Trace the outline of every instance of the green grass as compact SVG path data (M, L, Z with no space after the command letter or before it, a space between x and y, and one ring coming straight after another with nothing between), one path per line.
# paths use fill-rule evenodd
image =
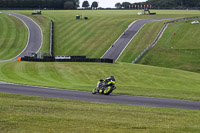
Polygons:
M176 23L170 24L164 33L163 36L155 46L143 57L139 63L149 65L165 67L172 68L180 69L197 72L200 72L200 59L199 61L200 55L200 39L199 41L200 32L199 27L200 29L200 25L192 25L190 22L194 21L190 19L189 23L185 23L185 21L178 22ZM173 33L177 33L174 37Z
M151 12L157 12L157 15L150 16L148 15L144 15L138 16L136 12L143 12L140 10L127 10L105 11L97 10L99 11L89 10L74 10L72 11L42 11L42 16L34 16L30 15L32 11L14 11L16 12L24 14L32 18L41 25L44 33L44 41L42 51L49 51L49 25L50 19L53 19L55 23L55 55L85 55L88 57L101 57L123 32L127 28L129 24L135 20L139 19L152 18L165 18L180 17L197 16L199 13L199 11L179 11L171 10L167 11L165 10L161 11L157 10ZM89 20L78 21L74 19L76 15L80 15L83 14L89 18Z
M104 78L110 75L116 76L118 84L118 88L115 93L122 94L137 95L144 96L161 97L194 100L199 100L199 74L192 73L155 67L136 65L120 63L116 64L68 63L44 63L12 62L0 63L0 80L14 83L35 85L78 90L89 91L93 89L96 83L100 78ZM55 47L57 55L82 55L86 55L90 57L100 57L127 27L133 20L155 17L154 18L198 16L199 11L155 11L158 15L153 16L143 15L140 16L136 15L138 11L86 11L79 10L75 11L43 11L41 16L32 16L30 15L32 11L15 11L31 17L42 26L43 32L45 37L48 38L49 34L49 20L52 19L55 21ZM136 37L119 60L120 61L130 61L132 57L135 57L147 44L153 40L162 26L162 22L151 22L153 23L148 23ZM75 20L75 16L82 13L90 19L88 20ZM44 41L44 45L42 49L48 49L48 41ZM150 37L150 31L154 31L152 35ZM139 41L139 46L134 44ZM136 52L131 53L132 50ZM141 40L141 36L144 36ZM110 43L105 43L107 41Z
M113 104L97 103L78 101L60 99L35 97L19 95L0 93L0 132L4 133L8 132L13 133L19 132L28 133L33 132L42 133L47 132L51 132L87 133L101 132L110 133L123 133L121 132L129 133L136 132L140 133L147 132L163 132L178 133L176 132L187 133L189 132L194 133L198 133L200 129L199 122L200 124L200 112L196 111L179 109L157 108L150 107L136 106L121 105Z
M22 52L25 47L27 43L28 37L28 31L26 27L21 20L17 19L17 18L6 14L0 13L0 50L0 60L5 60L10 59L15 57Z
M55 50L55 54L58 55L85 55L88 57L101 57L110 46L120 35L134 19L129 15L125 15L125 16L118 14L116 18L116 14L106 14L109 12L96 11L98 12L92 11L75 11L77 12L71 11L65 12L61 11L63 12L54 12L50 13L48 12L48 16L54 19L55 23L55 43L56 45ZM80 14L82 14L82 13L90 19L88 20L79 21L75 20L75 15Z
M89 133L98 132L124 132L128 133L137 132L199 132L200 129L199 122L200 124L199 111L195 111L179 109L157 108L111 104L97 103L59 99L34 97L19 95L0 93L0 132L79 132L85 132ZM116 76L117 88L113 93L122 94L156 97L180 99L193 100L200 101L200 74L198 73L183 71L179 70L126 63L107 64L91 63L42 63L20 62L5 62L0 64L0 81L12 82L13 83L33 85L84 91L90 91L95 87L98 80L112 75ZM137 11L79 11L43 11L41 16L30 16L31 11L14 11L29 16L37 22L42 28L44 34L44 38L42 50L48 52L49 48L49 20L53 19L56 25L55 38L55 43L57 47L56 52L57 55L86 55L89 57L101 57L108 48L119 36L127 27L134 20L152 17L158 18L173 17L179 17L198 16L200 11L153 11L159 15L153 16L137 16ZM162 22L148 23L138 35L136 39L140 40L139 38L144 31L154 31L153 35L144 34L145 37L139 44L144 45L154 39L154 37L160 29ZM141 50L144 46L139 47L135 45L134 40L126 51L128 52L135 50L136 52ZM90 19L87 21L75 21L75 15L82 13ZM132 59L124 60L129 55L123 55L120 61L128 62ZM133 57L138 53L129 53ZM0 31L5 31L2 28ZM146 37L148 41L144 40Z
M132 22L137 19L149 18L153 16L137 16L135 11L56 11L58 12L53 11L45 12L44 11L44 15L47 16L55 21L55 55L85 55L88 57L101 57L107 50L123 32L128 26ZM74 16L78 14L83 14L89 18L89 20L81 21L76 21ZM152 17L165 17L165 15L158 15ZM167 18L171 16L166 15ZM179 16L181 15L176 15Z
M43 40L43 45L41 49L41 52L49 53L49 34L50 20L53 19L55 23L55 55L85 55L88 57L101 57L107 50L123 32L127 28L129 24L135 20L139 19L152 18L164 18L181 17L198 16L199 11L187 11L181 10L183 11L169 10L155 10L151 12L157 12L157 15L150 16L148 15L144 15L138 16L137 14L138 10L127 10L121 11L123 10L111 11L90 11L79 10L75 11L42 11L42 15L34 16L30 14L34 11L13 11L19 13L26 15L30 17L38 23L41 27L44 35ZM143 32L140 32L140 34L137 38L133 40L131 44L135 45L139 41L141 47L135 46L130 46L127 50L122 56L119 61L131 62L136 55L138 55L141 50L149 43L146 42L151 42L155 37L157 32L160 30L162 23L156 22L152 22L154 23L148 24L142 29L148 31L145 35L145 37L141 36L143 41L140 41L141 35ZM83 14L89 18L89 20L77 21L74 16ZM152 37L148 35L150 31L155 31ZM157 23L160 26L156 27ZM136 52L132 52L133 49Z
M33 85L50 87L68 89L84 91L91 91L95 87L97 82L99 79L108 77L110 75L114 75L116 79L117 83L117 90L113 93L121 94L136 95L143 96L158 97L179 99L196 100L200 101L200 74L184 71L155 67L139 65L134 65L127 63L112 64L90 63L42 63L20 62L8 62L0 64L0 81L12 82L13 83Z

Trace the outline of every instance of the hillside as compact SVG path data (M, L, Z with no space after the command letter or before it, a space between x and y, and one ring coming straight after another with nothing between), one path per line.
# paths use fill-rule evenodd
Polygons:
M14 62L0 63L0 80L14 83L35 85L69 89L88 91L94 88L94 86L99 79L112 75L116 76L119 83L116 93L121 94L138 95L158 97L199 100L199 74L192 73L188 73L184 71L173 70L157 67L137 65L133 65L129 63L103 64L77 63L44 63ZM42 50L48 50L48 41L49 31L49 20L52 19L55 21L55 49L56 55L86 55L89 57L101 57L101 55L118 37L123 31L128 23L134 21L131 19L147 18L152 16L143 16L133 15L133 11L113 11L108 13L107 11L84 11L91 20L75 20L75 14L80 14L81 11L44 11L42 16L32 16L30 15L31 11L16 11L32 17L37 22L40 24L44 32L44 44ZM119 60L121 62L131 60L132 62L132 55L135 56L143 50L149 42L154 39L162 26L163 22L161 21L148 23L137 35L124 52ZM180 14L184 11L178 11L174 12L170 15L165 11L159 11L159 15L153 17L191 16L195 16L197 11L188 12L185 14ZM120 22L124 22L120 25L124 28L118 28L115 30L120 24ZM106 18L110 21L102 21ZM72 35L67 35L68 33L72 33ZM192 75L187 77L184 75ZM99 27L94 25L99 24ZM108 41L111 43L104 43ZM91 49L89 46L92 44ZM112 21L113 18L116 21ZM177 30L177 36L179 34ZM133 53L135 49L136 53ZM91 43L88 42L90 39ZM111 34L112 32L116 34ZM101 38L102 33L103 37ZM101 37L94 37L99 36Z
M117 86L115 93L119 94L138 95L143 96L158 97L173 98L177 99L200 100L200 89L200 74L184 71L155 67L139 65L135 65L128 63L111 64L97 63L44 63L22 62L8 62L4 63L0 63L0 81L4 81L14 83L31 85L42 86L75 90L86 91L91 91L95 87L98 80L104 78L108 77L110 75L114 75L117 82L116 86Z
M77 133L84 132L88 133L101 132L109 133L112 132L120 133L145 132L186 132L199 133L200 111L190 110L153 107L135 106L116 104L110 104L51 98L35 97L23 95L9 94L0 92L0 132L36 132L40 133L49 132L72 132ZM153 40L163 23L164 22L154 22L145 25L141 31L127 48L122 56L117 63L110 64L102 63L67 63L49 62L44 63L40 62L21 62L13 61L0 63L0 81L29 85L85 91L90 91L95 87L98 80L109 76L114 75L116 79L116 89L111 96L117 96L116 94L167 98L200 101L200 73L191 72L169 68L160 67L138 64L131 64L132 58L139 54L146 45ZM38 16L34 16L30 15L32 11L15 11L15 12L24 14L35 20L42 28L44 35L43 45L41 51L49 52L49 23L52 18L55 22L55 37L56 55L86 55L89 57L101 57L102 55L127 27L133 20L142 19L150 17L180 17L195 16L199 14L199 11L155 11L159 14L155 16L140 16L136 15L138 11L83 11L42 11L44 15ZM84 13L90 20L75 20L75 15ZM186 54L189 60L197 61L197 58ZM158 45L161 49L168 50L166 45ZM10 33L0 27L0 33ZM174 48L180 49L175 39ZM191 44L191 48L196 49L196 44ZM163 38L167 38L171 33L164 35ZM10 50L7 46L3 51ZM188 48L185 44L184 50ZM2 18L5 20L9 22L6 18ZM176 35L180 37L179 32ZM170 42L174 41L172 37ZM184 57L185 53L180 55ZM180 44L185 43L183 40ZM20 44L19 40L16 44ZM179 62L179 57L176 61ZM0 15L0 21L2 16ZM161 55L161 59L164 59ZM0 85L4 83L0 82Z
M24 14L34 19L42 27L45 39L44 45L42 49L42 53L44 51L49 52L49 25L51 18L55 23L55 55L85 55L91 58L97 58L102 56L112 44L113 44L129 25L131 23L135 20L149 18L165 18L182 17L195 16L200 12L196 11L176 11L172 10L168 11L162 10L164 11L151 11L157 13L157 15L150 16L148 15L144 15L138 16L137 13L143 11L139 10L115 10L117 11L107 10L103 11L99 10L95 11L91 10L78 10L72 11L69 10L65 11L42 11L42 16L34 16L30 15L32 11L16 11L16 12ZM82 15L82 14L90 19L86 20L76 20L76 15Z
M200 34L200 26L199 24L195 25L192 25L191 22L195 20L191 20L187 23L184 21L179 22L170 24L169 23L168 27L164 33L163 36L155 46L137 63L148 65L165 67L185 70L197 72L200 72L200 42L199 38Z

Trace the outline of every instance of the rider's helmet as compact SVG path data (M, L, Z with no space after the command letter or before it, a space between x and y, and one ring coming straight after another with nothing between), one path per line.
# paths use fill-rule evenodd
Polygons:
M110 80L115 81L114 75L113 77L112 75L107 79Z
M109 78L110 79L114 79L114 76L111 75Z

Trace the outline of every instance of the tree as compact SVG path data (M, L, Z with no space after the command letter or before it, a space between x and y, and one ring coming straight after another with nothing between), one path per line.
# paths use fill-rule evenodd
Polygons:
M97 9L98 5L99 4L95 1L94 1L91 6L92 9Z
M121 8L122 7L121 3L116 3L115 6L117 8Z
M129 2L123 2L122 5L123 8L128 9L130 4Z
M79 0L73 0L74 5L74 9L77 9L79 6Z
M36 8L34 9L42 8L40 9L47 8L62 9L66 8L67 9L77 9L75 8L79 7L79 0L0 0L0 7L3 8ZM66 2L68 3L65 3Z
M2 8L6 8L7 6L7 1L5 0L1 0L0 3L0 7Z
M54 7L53 3L55 2L52 0L45 0L45 8L53 8Z
M65 2L64 5L64 9L74 9L74 3L72 2Z
M82 5L82 7L88 8L90 6L88 1L84 1Z

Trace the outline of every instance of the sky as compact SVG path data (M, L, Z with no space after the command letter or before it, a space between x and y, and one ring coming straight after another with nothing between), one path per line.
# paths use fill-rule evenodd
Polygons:
M107 8L108 7L114 8L116 3L121 2L119 3L126 2L134 3L137 2L143 2L147 0L87 0L89 3L91 7L92 2L96 1L99 2L99 7ZM82 7L82 5L83 1L86 1L84 0L79 0L80 2L80 7Z

